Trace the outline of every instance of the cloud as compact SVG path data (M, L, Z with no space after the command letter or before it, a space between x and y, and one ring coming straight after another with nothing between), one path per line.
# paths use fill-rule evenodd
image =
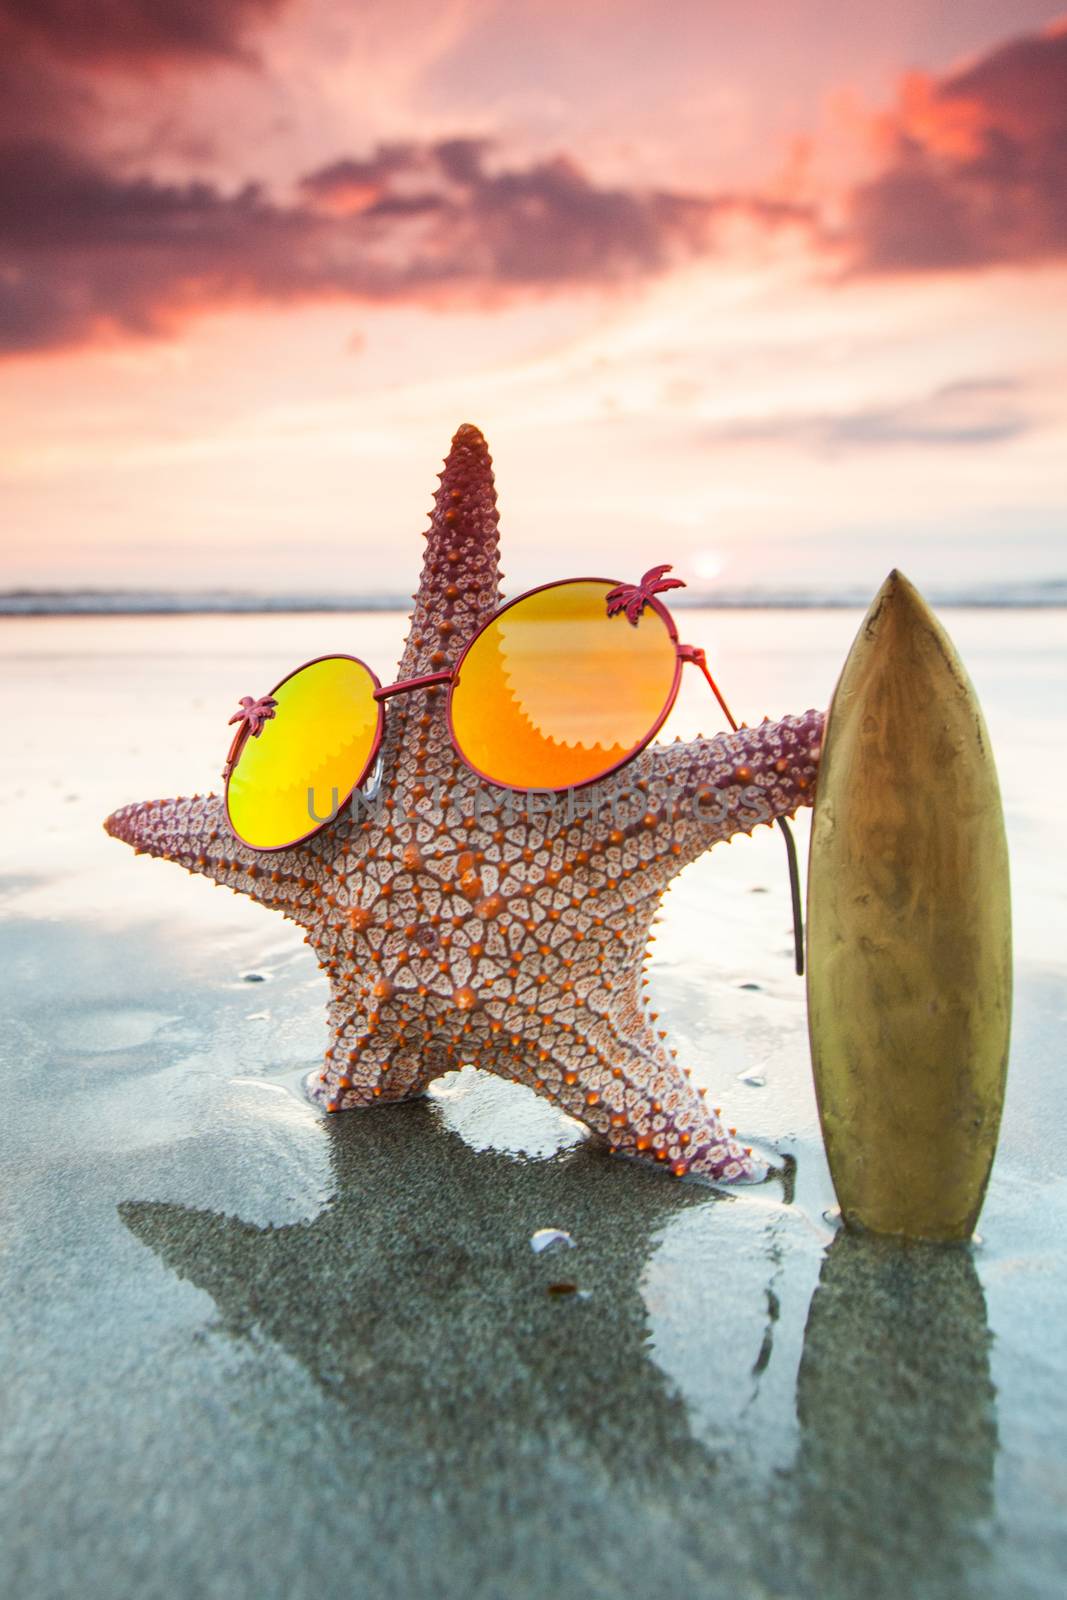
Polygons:
M131 159L104 155L79 126L108 126L100 87L115 64L245 59L246 35L286 0L112 0L90 7L68 0L0 0L0 354L74 346L98 339L160 336L199 312L240 304L284 304L327 297L486 308L522 297L579 289L610 291L715 252L740 234L756 249L785 228L804 232L815 268L845 264L846 275L957 270L1005 261L1029 263L1067 252L1067 27L1019 38L943 78L910 75L895 110L881 121L881 171L848 195L842 224L831 230L813 204L744 191L703 193L596 181L570 153L518 160L484 137L396 141L318 165L283 196L254 184L176 183L133 173ZM871 415L864 423L867 442L894 442L895 416ZM822 439L833 443L831 420L822 419Z
M74 61L141 63L166 59L244 58L246 34L252 27L276 14L287 0L0 0L0 29L7 33L9 48L38 46L49 54Z
M1067 252L1067 27L1062 26L1010 41L963 70L937 79L912 74L904 83L899 109L882 124L888 154L883 172L852 193L846 236L852 269L859 272L944 270L975 267L1002 262L1031 262Z
M251 185L228 197L209 184L164 185L148 179L126 180L52 142L0 147L0 350L14 352L76 344L102 334L151 335L166 332L185 311L256 295L283 300L304 281L307 292L325 287L324 265L307 262L308 218L273 206Z
M381 146L368 160L341 160L306 176L300 186L307 201L332 215L359 216L368 239L378 227L413 219L406 238L407 265L403 276L409 287L441 285L472 286L481 294L587 283L609 284L666 269L674 262L714 247L717 225L727 218L748 217L764 228L809 219L805 209L746 196L688 195L664 190L634 190L594 184L571 157L560 155L520 167L490 164L494 144L487 139L455 138L432 143Z
M247 39L257 27L279 13L290 0L0 0L0 139L53 139L85 147L107 136L113 109L109 101L116 74L134 82L151 73L156 97L161 94L160 69L171 68L175 80L188 70L216 63L250 67L256 60Z
M435 143L382 146L366 159L343 159L306 175L293 204L279 205L253 184L227 194L211 183L163 184L150 178L128 178L53 141L0 146L0 349L8 353L72 345L99 337L159 335L195 311L238 303L281 302L330 296L369 301L412 300L438 304L493 303L514 295L590 285L605 288L665 270L673 263L712 247L717 226L742 215L764 228L805 219L799 208L730 196L704 197L597 186L567 157L490 170L485 140L453 139Z
M953 448L1005 443L1024 435L1031 427L1031 419L1017 402L1018 384L1005 376L949 383L922 397L890 406L861 408L839 413L786 414L729 422L704 432L704 440L714 445L759 444L792 445L814 454L831 455L845 451L909 447Z

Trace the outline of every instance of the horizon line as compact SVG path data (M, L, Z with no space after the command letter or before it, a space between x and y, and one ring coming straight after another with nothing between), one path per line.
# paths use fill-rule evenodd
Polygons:
M311 593L259 594L236 590L189 591L161 589L54 588L23 586L0 591L0 617L335 614L369 612L408 614L412 601L397 593L329 596ZM686 591L672 596L671 609L738 610L790 610L853 609L866 607L874 596L856 585L830 589L781 586L773 588L743 587ZM1048 609L1067 606L1067 577L1018 581L1010 586L976 585L972 587L934 586L923 592L930 604L949 609Z

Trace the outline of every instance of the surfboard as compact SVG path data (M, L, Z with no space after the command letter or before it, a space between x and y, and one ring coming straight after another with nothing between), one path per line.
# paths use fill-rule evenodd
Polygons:
M968 1239L974 1231L995 1154L1005 1087L1010 1029L1012 972L1008 851L994 759L978 699L948 635L911 582L894 570L874 599L847 658L828 713L814 807L808 873L807 991L811 1053L821 1124L832 1178L845 1222L879 1233L945 1241Z

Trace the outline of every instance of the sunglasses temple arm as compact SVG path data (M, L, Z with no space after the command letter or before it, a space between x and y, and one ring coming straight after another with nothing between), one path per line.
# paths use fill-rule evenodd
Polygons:
M802 901L796 845L792 831L786 818L780 816L776 820L785 840L788 864L793 924L795 972L799 976L804 976L804 937Z
M709 670L702 650L691 657L701 670L718 702L732 730L737 733L739 726Z
M795 972L799 977L804 975L804 944L802 899L796 846L792 831L786 818L780 816L776 820L784 839L786 847L793 923ZM733 731L738 731L738 725L708 668L702 651L692 657L703 673Z

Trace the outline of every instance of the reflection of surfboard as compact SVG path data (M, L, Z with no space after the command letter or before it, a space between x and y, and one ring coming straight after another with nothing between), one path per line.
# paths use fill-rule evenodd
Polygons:
M1004 1092L1011 1007L1011 945L1007 847L994 762L976 694L947 635L911 583L894 571L878 593L850 651L829 711L813 819L808 884L808 1003L812 1056L823 1135L844 1219L879 1232L949 1240L971 1236L994 1156Z

